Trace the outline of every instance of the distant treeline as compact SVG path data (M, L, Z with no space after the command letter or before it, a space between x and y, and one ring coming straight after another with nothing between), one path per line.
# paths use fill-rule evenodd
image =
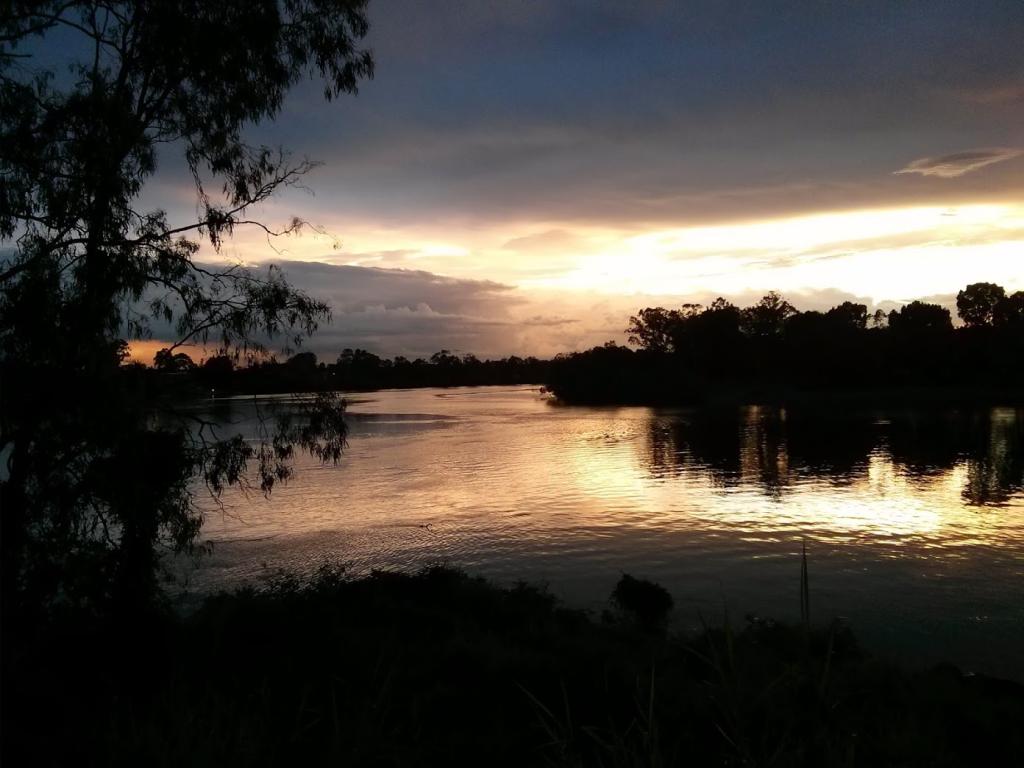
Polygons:
M911 399L938 394L974 399L980 396L1004 399L1024 396L1024 292L1008 293L993 283L974 283L957 294L957 311L964 325L955 328L948 308L917 300L887 314L880 310L870 315L865 305L847 301L825 312L799 312L779 294L772 291L751 307L740 308L719 297L709 307L688 303L678 309L646 308L630 319L627 333L636 350L610 342L588 351L559 356L552 361L547 384L562 401L585 403L679 403L733 400L760 402L819 395L891 396L902 393Z
M846 395L869 398L902 395L912 401L920 397L1019 399L1024 396L1024 290L1011 294L993 283L973 283L957 294L957 312L963 324L956 328L948 308L917 300L891 311L869 313L866 305L847 301L826 311L799 312L777 292L770 292L752 307L740 308L720 297L708 306L685 304L677 309L645 308L629 319L629 347L610 342L587 351L560 355L549 361L528 356L486 360L442 350L426 359L384 358L363 349L344 349L334 362L322 362L311 352L300 352L283 361L271 359L240 366L234 358L216 355L196 364L187 354L160 350L147 374L174 388L239 394L326 391L356 391L391 388L542 384L567 403L678 404L721 401L770 402L802 397Z
M154 359L153 372L161 374L175 374L174 378L181 386L236 393L270 393L326 391L355 391L392 388L544 384L549 363L533 357L522 358L515 356L494 360L481 360L470 354L457 355L443 349L427 359L383 358L363 349L344 349L333 363L320 362L313 352L300 352L281 362L271 359L240 367L231 356L213 356L197 365L187 354L160 350Z

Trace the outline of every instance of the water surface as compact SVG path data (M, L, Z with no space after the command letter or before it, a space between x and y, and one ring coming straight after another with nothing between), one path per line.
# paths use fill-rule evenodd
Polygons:
M799 614L799 551L807 542L813 619L824 622L837 615L850 621L866 646L900 660L926 663L947 658L977 671L1024 677L1024 412L1015 409L810 411L749 407L710 412L682 409L559 407L529 387L388 391L359 396L351 407L349 449L338 467L303 461L296 479L270 496L228 494L226 512L211 511L203 531L214 552L189 574L190 589L202 592L266 578L281 569L309 572L326 563L342 562L358 573L375 567L412 569L439 560L506 582L543 582L571 604L599 609L622 571L653 579L670 589L676 600L676 622L684 627L752 614L789 619ZM217 403L216 417L254 436L256 427L252 402Z

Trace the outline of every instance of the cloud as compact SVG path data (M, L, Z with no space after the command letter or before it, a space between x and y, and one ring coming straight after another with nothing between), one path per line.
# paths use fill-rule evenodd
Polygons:
M683 294L651 294L611 295L581 291L544 290L529 292L491 281L455 279L424 271L346 266L307 262L289 262L282 265L291 284L331 303L332 317L302 347L331 362L345 347L366 349L383 356L427 357L441 348L491 359L510 355L550 357L557 354L590 348L610 340L624 343L628 318L643 306L675 307L685 302L711 303L720 293L705 291ZM824 309L856 296L837 290L792 291L788 296L800 309ZM752 290L725 292L725 296L742 307L756 302L765 291ZM163 345L154 340L139 355L148 362L154 350ZM170 337L169 329L154 328L157 338Z
M395 264L407 261L415 257L419 252L414 249L390 249L378 251L348 254L342 254L354 264L360 266L373 266L383 264Z
M579 325L577 317L564 313L553 313L550 305L539 302L511 286L492 281L450 278L422 270L387 269L372 267L340 266L306 262L284 263L285 275L295 286L331 303L333 317L306 345L326 359L331 359L345 347L361 347L385 356L426 357L442 348L487 357L500 357L515 354L553 354L562 349L564 332Z
M573 223L671 223L733 220L810 211L909 203L950 196L950 184L907 184L888 175L927 145L951 140L964 147L1014 145L1024 103L1013 98L1019 78L1020 19L1000 8L944 3L940 9L891 11L882 25L872 3L814 10L798 0L779 3L769 11L750 3L591 2L583 14L576 2L525 3L509 0L439 5L403 0L383 0L372 10L380 73L354 100L343 102L344 120L280 120L282 134L266 143L309 142L301 149L327 163L312 180L327 210L386 225L443 221L452 227L520 224L526 238ZM985 176L987 197L1020 195L1021 180ZM1001 107L974 109L966 121L961 92ZM507 247L517 251L559 247L540 238ZM940 66L955 52L962 67ZM300 103L304 111L322 109L311 99Z
M493 358L511 355L550 355L592 340L592 336L572 313L554 313L550 304L530 298L514 287L493 281L452 278L425 271L290 261L280 264L290 284L331 305L331 317L302 346L325 360L332 361L343 348L363 348L384 356L426 357L441 349ZM171 327L159 320L153 323L154 340L132 343L137 358L149 363L155 350L178 338ZM255 274L265 274L267 263L248 265ZM198 347L190 351L197 360L206 353ZM274 340L262 339L273 350Z
M550 229L546 231L514 238L504 243L501 248L506 250L521 252L556 250L575 247L580 244L580 239L572 233L563 229Z
M942 178L955 178L993 164L1010 160L1024 154L1024 150L1015 148L993 148L972 150L935 157L928 157L915 160L896 172L896 174L918 174L924 176L934 176Z
M928 146L1014 146L1024 117L1019 54L1024 18L1009 2L904 4L880 14L876 3L813 4L787 0L770 5L729 0L689 3L552 0L543 3L506 0L449 3L373 0L370 44L377 56L377 76L355 98L323 103L317 82L303 82L290 94L278 119L253 128L252 144L282 145L325 163L307 180L317 198L295 189L283 196L298 214L341 234L355 224L387 230L443 224L452 234L500 226L509 239L575 224L636 226L733 221L806 212L936 202L1021 199L1024 178L996 171L957 185L912 164L902 172L934 177L911 184L890 174ZM178 191L152 189L153 205L189 217L196 209L186 171ZM360 264L390 266L406 257L376 255ZM534 240L508 250L548 247ZM161 178L172 164L161 161Z

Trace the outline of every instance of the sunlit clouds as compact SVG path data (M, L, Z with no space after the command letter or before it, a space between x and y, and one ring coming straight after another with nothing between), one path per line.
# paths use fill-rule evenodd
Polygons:
M929 295L955 292L966 283L982 279L998 282L1013 290L1024 286L1024 204L967 204L837 212L704 226L633 228L557 223L491 225L475 230L433 228L386 231L352 228L339 249L326 249L322 236L301 237L284 243L288 259L352 266L423 270L460 279L487 279L518 288L523 294L545 289L626 294L678 294L681 298L700 293L734 294L754 290L796 291L838 289L880 301L904 301ZM254 240L239 250L263 259L275 256Z
M469 228L438 225L388 230L350 225L340 247L332 248L327 238L313 233L283 242L281 255L268 251L266 243L243 234L224 252L225 259L247 255L246 263L284 262L289 276L297 285L331 302L334 318L312 341L312 348L331 358L346 346L362 346L384 355L423 356L442 348L488 356L515 354L551 355L613 340L623 342L628 317L642 306L708 303L720 294L741 305L752 303L769 290L779 290L800 309L825 309L846 299L886 310L920 297L954 308L956 291L979 279L998 283L1011 291L1024 289L1024 204L969 203L821 213L699 226L663 227L616 227L563 222L516 222Z
M919 298L953 306L956 292L972 281L993 281L1012 291L1024 289L1024 17L1015 3L904 5L775 3L674 3L648 2L427 4L398 0L374 0L370 10L378 74L353 98L326 105L313 87L298 86L276 121L254 128L252 142L285 146L322 163L305 183L251 214L275 227L297 215L316 225L297 237L269 241L263 232L240 229L219 254L204 249L203 259L258 264L277 260L310 291L336 302L333 323L312 343L328 355L341 346L368 345L376 354L426 354L443 347L479 354L552 354L623 337L628 316L642 305L710 301L720 294L742 304L776 289L802 310L851 299L886 309ZM189 179L162 167L149 194L177 223L195 215Z
M1024 205L969 205L823 214L759 222L657 231L624 238L599 254L581 258L577 267L559 276L533 281L534 285L615 292L667 293L687 294L716 292L728 295L757 289L801 292L837 288L877 301L903 301L922 296L952 292L982 277L1020 288L1024 274Z

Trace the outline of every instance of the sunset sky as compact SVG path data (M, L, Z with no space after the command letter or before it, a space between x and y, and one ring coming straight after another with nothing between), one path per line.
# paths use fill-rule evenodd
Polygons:
M370 0L371 36L378 71L356 96L325 103L315 81L297 87L276 122L252 130L251 141L279 144L324 163L306 179L310 191L292 190L258 213L271 224L297 214L327 231L275 243L277 254L257 232L240 232L218 257L253 263L283 260L293 282L333 302L334 320L309 346L329 360L344 346L361 346L383 355L427 355L442 347L478 355L553 354L624 337L625 320L638 307L728 297L742 304L776 288L802 309L826 307L850 297L885 308L923 296L949 305L959 287L982 280L1024 290L1024 4L1020 0L963 2L615 2ZM195 211L194 195L183 176L168 163L150 184L145 199L183 219Z

